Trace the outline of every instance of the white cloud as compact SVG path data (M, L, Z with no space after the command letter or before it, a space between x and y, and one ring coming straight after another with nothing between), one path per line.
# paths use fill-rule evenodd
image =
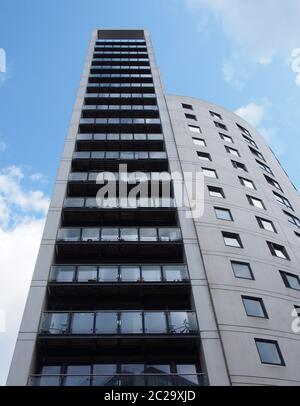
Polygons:
M296 48L292 50L291 57L288 59L290 59L291 67L292 71L296 73L296 77L295 81L296 85L300 87L300 48Z
M24 184L28 178L18 166L11 166L0 171L0 245L1 249L0 264L0 312L5 315L5 332L0 332L1 363L0 368L0 385L4 385L15 343L26 299L43 230L46 212L50 201L40 190L27 190Z
M267 122L271 115L270 110L272 105L269 100L265 99L260 102L260 104L252 102L246 105L240 107L234 112L239 116L249 122L253 127L257 128L258 132L265 138L267 142L272 148L277 156L281 156L285 153L286 149L284 142L280 137L276 128L267 126Z
M30 174L30 179L33 181L38 181L43 179L44 177L45 176L41 173L35 173L31 175Z
M254 127L257 127L262 121L264 117L265 113L265 105L261 104L257 104L252 102L247 105L243 106L242 106L235 111L235 113L248 122Z

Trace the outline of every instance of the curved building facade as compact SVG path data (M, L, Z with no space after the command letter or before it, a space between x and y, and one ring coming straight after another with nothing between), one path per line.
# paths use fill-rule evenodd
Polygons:
M260 134L241 118L221 107L195 98L165 95L149 32L142 30L98 30L93 33L63 153L8 379L7 385L64 386L113 386L260 385L300 385L300 333L297 328L300 309L300 198L278 161ZM117 173L116 197L103 206L96 198L99 188L98 175L104 172ZM204 203L203 215L191 217L190 208L180 204L174 191L179 184L186 201L190 200L189 186L198 189L200 181L203 188L200 203ZM155 194L144 200L137 194L131 206L123 205L121 190L125 183L131 191L142 182L148 191L153 181L159 185ZM162 192L165 180L156 181L159 172L181 175L171 183L171 197L167 205ZM133 183L120 177L120 164L126 164L129 173L134 173ZM183 181L185 173L193 174L191 185ZM144 172L143 182L137 172Z

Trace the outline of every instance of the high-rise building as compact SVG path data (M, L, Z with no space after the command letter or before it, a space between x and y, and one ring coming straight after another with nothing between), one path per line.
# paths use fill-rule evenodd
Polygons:
M8 378L7 385L120 385L300 385L300 336L297 317L300 312L300 196L261 135L241 118L219 106L193 98L165 95L148 32L143 30L97 30L92 37L69 129L23 318ZM171 199L166 199L163 190L168 181L157 176L161 172L194 175L191 184L195 189L203 177L194 177L198 172L204 175L204 214L192 217L189 207L178 204L174 191L176 182L182 187L185 198L190 199L186 182L172 180ZM102 201L95 197L102 186L98 173L117 173L116 196ZM134 190L142 184L147 190L153 185L157 186L149 198L134 195ZM133 195L124 203L122 191L125 184ZM120 164L127 165L128 175L119 173Z

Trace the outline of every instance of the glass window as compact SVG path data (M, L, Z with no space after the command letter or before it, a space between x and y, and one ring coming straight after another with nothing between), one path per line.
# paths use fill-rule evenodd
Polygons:
M121 228L120 231L120 239L123 241L138 241L138 229L136 228Z
M83 228L82 231L82 241L99 241L100 239L100 232L99 228Z
M145 371L146 373L157 374L170 374L171 372L171 368L169 364L147 364Z
M197 151L198 158L201 160L208 161L212 161L211 157L209 153L205 153Z
M216 170L208 168L202 168L202 169L204 176L217 179L217 174Z
M218 113L211 111L210 110L210 115L215 118L217 118L221 120L222 120L222 116Z
M166 152L162 151L160 152L149 152L149 158L152 159L166 159Z
M91 157L94 159L104 159L104 154L106 154L102 151L94 151L91 153Z
M229 136L221 133L219 133L219 134L221 138L222 139L226 142L233 143L233 141L232 137Z
M179 311L173 311L175 312L170 312L169 319L170 317L170 328L172 333L181 334L195 333L198 330L196 321L195 314L191 312Z
M112 133L108 134L107 135L107 140L111 141L115 140L119 140L119 134L115 134Z
M64 207L83 207L84 205L84 198L66 198L64 201Z
M51 268L50 281L61 282L72 282L74 279L76 266L62 266L56 265L58 266L52 266Z
M79 241L80 239L80 232L81 232L80 228L63 228L59 230L58 235L58 240L69 241Z
M188 104L182 103L182 107L186 109L193 110L193 106Z
M225 196L222 188L210 186L208 186L209 195L212 197L225 198Z
M52 334L63 334L67 332L68 331L69 317L69 313L53 313L47 312L43 314L42 318L40 331L43 333Z
M201 133L201 131L200 127L191 125L188 125L189 130L194 133Z
M94 364L93 366L93 370L92 385L95 386L116 386L118 382L117 377L115 376L117 372L117 365L115 364Z
M61 367L59 366L43 366L41 372L42 376L39 377L38 380L34 380L34 386L60 386L60 382L61 382L60 378ZM55 375L57 376L52 376Z
M101 140L106 140L106 134L94 134L94 140L98 140L103 141Z
M119 229L117 228L107 228L103 227L101 230L101 241L118 241L119 239Z
M242 248L242 245L241 240L238 234L226 232L222 232L223 238L226 246L241 248Z
M89 159L90 157L90 152L88 151L78 151L80 152L76 152L73 154L73 158L76 159Z
M265 207L263 201L261 199L255 198L251 196L247 196L249 203L253 206L257 208L264 209L265 209Z
M142 266L142 277L143 281L148 282L160 282L162 278L161 277L161 270L160 266L154 266L156 265L150 266L144 266L146 265Z
M179 228L159 228L159 240L162 241L177 241L181 240L181 232Z
M241 183L241 184L248 188L249 188L254 190L255 188L254 182L248 179L246 179L241 177L239 178Z
M150 334L156 334L160 333L163 334L167 332L167 327L166 316L164 312L145 312L144 314L145 328L145 333Z
M178 385L182 386L197 385L199 384L197 374L196 366L193 364L177 364L176 367L179 378L178 381Z
M131 311L133 312L122 312L121 317L121 333L124 334L139 334L143 333L142 314L141 312L135 312Z
M134 159L134 152L126 151L121 151L120 154L120 159L126 160L130 160Z
M72 334L92 334L94 329L94 313L73 313L72 318L71 326L71 330Z
M267 242L268 245L272 255L283 259L290 260L289 256L284 246L275 243L269 242Z
M121 269L121 278L123 282L135 282L140 281L140 267L138 266L123 266L119 269Z
M88 173L84 172L74 172L70 173L69 177L69 181L86 181L87 179Z
M214 210L215 210L216 218L220 220L233 221L233 219L230 210L228 209L221 208L215 207Z
M197 119L195 115L191 114L189 114L185 113L185 117L188 119L192 120L197 121Z
M98 207L98 205L96 199L97 198L86 198L85 208L86 207L94 207L92 208Z
M264 301L260 298L248 297L242 296L242 300L244 305L247 316L265 318L267 317L266 311L263 302Z
M78 266L77 277L77 281L80 282L96 282L97 280L97 267L95 266L90 265L88 266Z
M100 312L96 313L95 333L98 334L116 334L118 331L118 316L117 312L108 312L102 311L104 312Z
M140 241L157 241L157 229L155 228L140 228Z
M135 152L135 159L148 159L150 153L141 151L137 151L139 152Z
M237 150L233 148L231 148L227 146L225 146L225 148L228 153L239 157L240 155L238 151L239 150Z
M246 165L240 162L236 161L232 161L234 160L231 161L234 168L244 170L242 171L248 172Z
M114 282L118 280L118 267L116 266L100 266L99 268L99 272L98 281L101 282Z
M250 265L251 264L241 262L237 262L233 261L231 262L233 271L236 278L250 279L252 280L254 279Z
M258 222L259 226L265 230L273 232L276 232L275 226L274 226L273 222L265 219L259 218L261 217L256 217Z
M286 286L286 287L297 290L300 290L300 281L299 276L284 272L281 271L281 275Z
M265 364L282 365L284 365L284 361L282 356L277 342L275 341L267 340L255 339L255 341L260 358L261 362Z
M163 274L164 278L166 281L175 282L186 280L188 279L188 276L187 269L186 265L164 265L163 268Z
M119 152L117 151L107 151L105 154L105 158L108 159L119 159Z
M89 386L90 382L90 378L91 368L89 365L73 365L67 367L67 375L65 378L65 386Z

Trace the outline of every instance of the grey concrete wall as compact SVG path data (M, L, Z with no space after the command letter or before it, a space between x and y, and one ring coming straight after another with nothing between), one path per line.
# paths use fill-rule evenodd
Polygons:
M93 52L97 35L97 31L95 31L92 36L76 99L74 106L61 160L49 209L38 255L29 292L13 357L7 381L7 386L23 386L27 385L28 377L32 371L35 358L35 346L41 314L45 306L46 296L46 290L49 273L53 258L57 231L60 224L61 212L66 191L68 176L70 172L72 155L75 147L75 142L85 94Z
M206 185L222 187L227 199L211 198L205 188L205 209L203 217L194 221L215 312L229 371L231 383L235 385L300 385L300 334L294 333L291 328L292 319L291 312L295 305L300 305L300 292L286 288L278 270L286 271L299 275L300 247L300 239L295 235L296 227L288 222L280 204L275 199L272 190L277 191L266 182L263 174L236 124L238 123L249 130L260 151L264 156L267 164L272 170L284 193L278 192L288 198L296 211L295 216L300 217L300 197L261 135L245 121L220 106L189 97L167 96L166 98L178 151L181 163L195 162L199 171L203 167L217 170L218 179L206 178ZM278 341L286 366L277 366L262 364L254 342L254 337ZM240 295L259 297L263 299L269 318L261 319L247 316ZM231 259L250 263L256 280L235 279L230 263ZM240 234L244 249L226 247L220 231L227 231ZM290 261L276 258L272 256L266 243L267 240L285 246L290 256ZM230 209L235 222L217 220L214 211L214 206ZM277 229L277 234L260 229L254 216L259 216L272 221ZM267 210L263 210L250 206L245 194L258 197L263 200ZM239 175L255 182L257 190L248 189L240 184ZM213 162L199 161L196 151L209 152ZM242 162L247 165L248 173L232 167L231 159ZM237 158L227 153L224 144L236 149L240 152L241 157ZM196 146L193 142L192 136L205 139L207 147ZM193 134L188 128L188 124L201 126L202 134ZM234 144L222 141L218 132L230 135L234 139ZM204 271L199 265L192 282L193 286ZM214 121L223 122L228 128L228 132L215 127ZM183 113L196 114L198 121L188 120ZM210 114L210 110L222 115L223 120L214 119ZM182 103L192 104L194 111L182 109ZM196 308L199 317L204 308Z

